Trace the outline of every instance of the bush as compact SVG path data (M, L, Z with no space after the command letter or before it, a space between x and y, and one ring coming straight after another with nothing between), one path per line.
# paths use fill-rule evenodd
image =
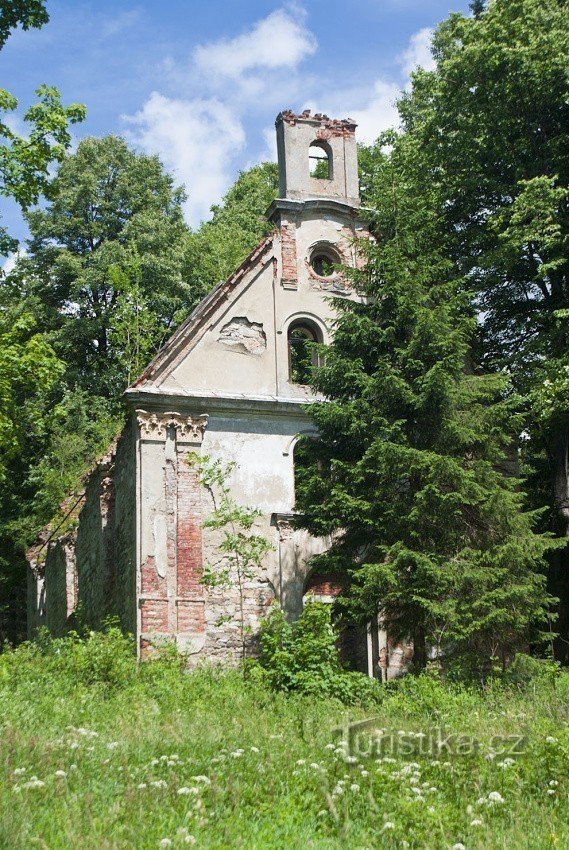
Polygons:
M346 704L358 703L365 705L381 701L382 689L378 682L360 673L346 671L341 665L336 644L338 636L331 623L330 606L309 600L296 624L289 623L278 605L274 605L262 624L260 634L260 663L266 672L269 683L274 690L296 691L319 697L333 697Z
M87 686L99 685L112 689L127 685L137 674L137 665L132 637L124 635L118 627L110 625L101 632L92 631L83 636L73 630L61 638L53 638L46 628L39 630L35 643L26 642L14 650L6 649L0 656L0 678L36 679L41 678L51 682L56 677L74 687L80 684Z

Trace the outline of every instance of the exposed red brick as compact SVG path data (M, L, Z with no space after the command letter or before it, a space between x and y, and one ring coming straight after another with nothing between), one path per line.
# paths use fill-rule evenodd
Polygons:
M346 583L346 579L344 575L340 573L321 573L315 572L309 579L306 586L305 593L311 593L318 596L330 596L337 597L343 592Z
M296 234L296 228L293 222L288 224L283 224L280 231L281 235L282 269L282 277L284 281L292 282L296 282L298 274L297 267Z
M203 600L193 601L178 600L178 615L177 628L178 632L185 632L197 633L205 631L205 606Z
M146 599L141 601L141 631L145 633L168 633L168 604L167 600L150 600Z
M201 583L203 572L203 562L201 486L198 471L194 468L189 467L185 460L186 449L183 447L179 449L178 462L177 491L177 594L180 601L187 597L192 597L191 607L197 598L201 605L201 613L192 626L179 630L204 631L205 625L203 614L204 587ZM184 607L179 600L178 607L178 622L180 618L180 606Z
M141 568L141 591L143 594L148 593L165 592L166 588L166 583L165 578L160 577L157 572L155 566L155 560L154 556L149 556Z

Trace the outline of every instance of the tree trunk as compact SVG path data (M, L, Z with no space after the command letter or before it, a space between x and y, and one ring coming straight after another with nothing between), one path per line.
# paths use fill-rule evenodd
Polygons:
M553 627L559 636L553 643L555 659L565 664L569 663L569 540L565 548L551 552L548 557L549 564L548 589L551 594L559 598L557 608L558 618ZM552 435L550 446L554 502L555 507L554 530L559 537L569 538L569 429L560 426Z
M414 630L413 635L413 666L418 671L424 670L426 668L427 660L427 653L426 646L425 631L422 625L417 625Z
M560 427L553 432L551 443L551 452L553 479L553 488L556 513L556 532L561 536L569 537L569 428Z

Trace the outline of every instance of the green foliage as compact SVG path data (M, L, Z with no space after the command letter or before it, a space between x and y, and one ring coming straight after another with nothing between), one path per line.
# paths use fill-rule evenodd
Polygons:
M31 235L27 257L20 259L4 290L14 300L18 297L34 305L41 326L50 332L56 352L67 363L67 382L79 385L98 395L116 399L124 389L134 366L156 351L185 312L193 305L196 296L182 278L188 235L182 216L183 191L176 189L157 158L133 153L122 139L112 136L101 139L83 139L75 152L63 161L50 188L51 203L44 209L37 209L27 214ZM134 317L138 316L137 357L125 332L125 310L132 305ZM145 338L142 352L140 342L143 331Z
M317 370L314 384L329 400L311 408L321 437L306 442L306 459L297 485L297 505L306 527L315 535L335 534L333 549L318 558L320 568L350 572L352 580L346 603L352 615L365 621L379 610L392 633L401 637L412 632L417 667L426 665L428 645L441 665L450 655L475 652L482 670L490 670L494 656L504 660L538 632L550 600L546 592L543 555L555 543L533 531L539 516L526 511L520 481L511 475L512 443L520 429L519 403L505 375L483 374L474 362L475 323L465 279L451 252L452 243L439 213L437 189L425 176L429 164L411 132L397 140L391 133L381 137L365 161L367 202L375 207L371 224L379 240L368 248L366 272L351 272L364 302L337 302L339 316L324 367Z
M12 30L20 25L24 31L33 28L40 28L49 21L49 16L45 6L47 0L0 0L0 49L4 46Z
M348 710L335 698L270 690L258 675L243 679L239 672L207 668L187 674L173 656L138 665L129 641L112 629L105 634L43 641L0 652L0 833L2 845L18 850L44 844L52 850L74 847L155 850L171 841L174 848L194 845L207 848L244 846L256 850L316 847L336 848L377 847L394 850L407 841L412 847L446 850L458 843L487 850L565 847L568 842L569 731L565 719L569 694L569 677L562 671L555 679L531 674L522 686L494 681L482 690L451 685L429 676L411 677L383 688L383 700L367 712L354 705ZM378 759L361 754L350 759L337 727L372 716L386 741ZM470 754L457 754L457 741L474 741ZM510 758L508 749L519 742L518 755ZM414 751L404 751L400 740L413 743ZM448 749L432 750L438 741L448 742Z
M220 281L225 280L269 231L271 227L264 214L278 193L278 171L275 163L264 163L241 173L234 184L224 197L222 204L213 206L211 220L202 224L190 237L187 258L189 279L203 295Z
M481 324L479 354L487 368L508 371L518 392L525 398L526 463L532 468L537 505L544 494L552 508L553 522L546 523L563 537L569 530L569 432L564 394L551 394L547 403L558 411L545 423L541 405L533 406L545 378L551 380L567 368L568 325L558 319L569 307L568 248L569 240L567 194L569 188L568 85L565 60L569 47L566 4L557 0L495 0L489 4L475 3L474 17L453 14L438 28L434 40L436 71L415 74L412 91L403 98L400 109L405 129L402 145L412 141L420 155L408 166L407 179L413 184L420 180L430 187L447 241L449 255L455 259L475 296Z
M321 697L334 697L346 704L357 704L371 706L380 700L382 692L379 683L361 674L344 670L340 662L337 646L338 634L332 625L330 605L308 600L299 618L294 624L289 623L278 605L273 605L260 630L260 663L265 669L268 682L275 690L294 691Z
M29 134L25 137L21 136L12 129L7 121L0 118L0 194L11 197L24 209L37 202L40 195L48 196L50 189L50 167L53 163L62 161L71 141L68 125L82 121L85 116L85 107L79 104L63 105L57 88L42 85L35 91L38 99L24 114L24 120L29 126ZM44 0L0 0L0 49L4 46L12 30L19 25L25 30L43 26L49 19ZM0 88L0 115L14 112L18 106L18 100L6 90ZM0 228L0 254L6 254L17 249L18 241L11 237L4 228Z
M37 332L37 324L31 315L25 313L15 316L9 311L1 311L0 316L0 485L5 482L8 462L20 455L23 449L23 443L27 435L23 425L21 412L27 398L35 393L45 393L61 374L64 368L45 336Z

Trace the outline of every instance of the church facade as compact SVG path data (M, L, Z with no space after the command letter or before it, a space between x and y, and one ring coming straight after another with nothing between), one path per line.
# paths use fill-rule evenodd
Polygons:
M226 661L239 656L241 616L254 652L254 635L271 602L276 599L290 618L298 617L307 593L329 602L340 590L333 576L314 574L310 559L330 545L330 540L313 538L290 523L294 513L294 448L298 439L315 431L308 412L314 396L307 383L315 355L307 342L329 342L334 315L329 296L355 298L348 281L335 268L335 264L358 266L357 242L369 236L360 214L355 126L351 121L285 111L276 120L280 192L267 213L274 228L227 280L216 286L185 321L126 394L130 415L123 433L85 483L75 526L68 533L46 539L29 552L29 633L43 623L54 633L62 633L79 604L84 618L95 626L109 615L119 616L124 627L134 634L142 658L163 641L174 641L193 663L201 659ZM190 452L232 465L228 481L235 501L260 511L254 529L271 543L260 570L245 579L241 595L236 587L212 587L203 582L204 564L215 563L218 534L202 524L213 508L209 492L200 484L198 467L187 460ZM405 649L387 646L387 637L375 624L353 628L345 642L352 667L372 675L395 676L404 662Z

